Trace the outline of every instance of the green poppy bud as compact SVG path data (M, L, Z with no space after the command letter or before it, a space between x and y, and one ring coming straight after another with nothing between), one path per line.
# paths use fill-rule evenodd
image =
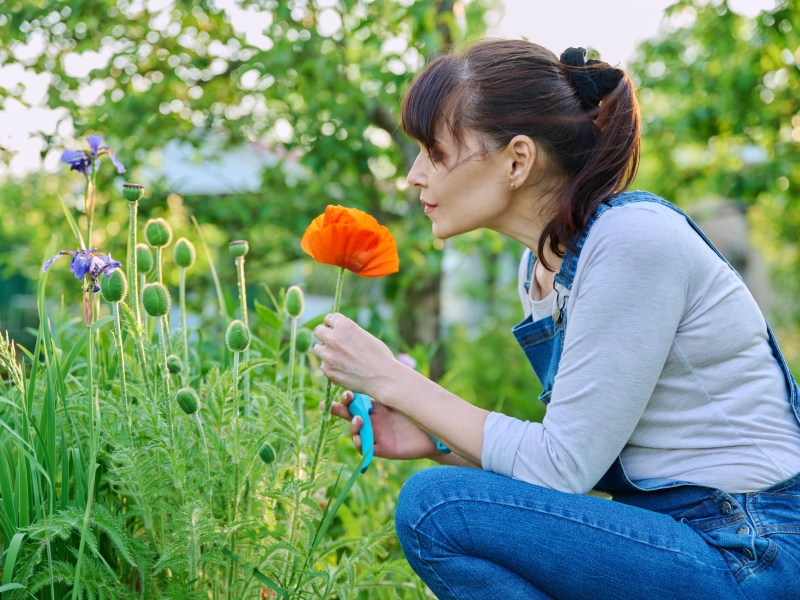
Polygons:
M298 286L291 286L287 291L285 301L285 306L288 313L291 317L297 318L302 315L304 308L304 297L302 289Z
M176 243L174 249L174 261L177 266L183 268L189 268L194 264L196 257L196 253L194 245L189 240L184 237L180 237Z
M269 444L264 444L261 448L258 453L260 458L265 464L269 464L273 462L275 458L274 451Z
M229 243L229 250L231 254L235 257L243 257L248 253L249 249L249 245L247 241L243 240L237 240Z
M167 357L166 362L168 371L172 374L175 375L179 374L183 368L183 364L181 359L176 355L172 354Z
M154 265L154 261L152 252L149 246L143 243L139 243L136 245L137 267L139 273L149 273L152 269Z
M128 283L124 273L121 269L116 269L107 277L101 275L100 282L100 287L104 299L109 302L120 302L124 300L127 294L128 288Z
M250 334L246 325L240 320L234 320L229 325L226 332L226 344L229 350L236 352L243 352L249 346L250 340Z
M190 415L197 412L199 404L199 398L196 391L193 388L185 387L180 389L176 393L175 398L180 408L185 414Z
M171 301L169 293L165 287L159 283L150 283L145 286L142 295L142 299L143 305L147 314L153 317L160 317L164 316L169 312Z
M168 245L172 238L172 231L170 226L167 221L161 218L157 218L148 220L145 226L145 236L149 244L154 247L163 247Z
M303 353L308 352L311 347L312 343L312 333L309 329L305 328L300 328L297 332L295 343L295 348L298 352Z
M132 183L125 183L122 187L123 195L127 201L133 203L137 202L142 199L144 192L144 186L140 184Z

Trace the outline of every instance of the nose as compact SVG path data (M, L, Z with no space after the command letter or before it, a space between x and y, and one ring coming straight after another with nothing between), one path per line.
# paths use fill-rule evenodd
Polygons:
M426 178L423 167L424 163L424 153L420 151L407 175L407 182L413 187L424 187L426 182Z

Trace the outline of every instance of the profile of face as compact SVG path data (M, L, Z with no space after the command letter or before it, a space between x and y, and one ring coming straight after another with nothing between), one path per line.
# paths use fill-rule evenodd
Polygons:
M433 235L443 240L459 234L483 228L501 230L510 199L508 166L502 151L488 149L475 132L469 130L463 131L463 140L460 144L445 128L436 137L435 145L429 149L419 143L420 150L407 176L409 184L420 191L420 201L426 215L431 219Z

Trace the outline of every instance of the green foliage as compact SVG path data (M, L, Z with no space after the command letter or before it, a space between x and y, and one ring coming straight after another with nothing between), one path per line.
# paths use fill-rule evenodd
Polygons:
M41 35L48 50L25 60L26 70L51 76L47 103L73 122L75 132L103 132L136 180L153 174L161 159L161 149L171 142L185 142L201 149L221 139L220 150L245 144L255 152L271 151L276 163L265 170L259 190L182 198L172 193L166 179L146 182L149 193L138 203L144 212L162 217L165 197L174 214L188 209L208 230L206 234L214 244L240 237L251 240L254 258L251 285L282 287L297 279L296 263L301 256L297 235L329 202L365 209L399 234L403 294L386 293L383 297L403 311L403 324L387 326L385 333L398 340L431 342L427 306L438 293L439 259L430 239L429 226L404 178L417 149L399 130L398 108L405 87L424 62L448 46L484 33L483 15L494 0L443 1L344 0L329 7L320 3L238 3L225 10L213 3L173 3L155 13L149 13L146 4L105 0L51 4L11 1L0 22L5 34L0 44L0 63L21 63L12 48ZM25 197L42 199L23 228L7 239L9 245L35 238L46 244L50 237L49 204L39 181L26 183ZM120 222L126 203L119 194L98 197L96 222ZM69 70L73 57L99 51L109 60L85 75ZM69 141L58 135L43 137L42 155L59 154ZM242 17L251 21L263 18L263 35L247 34L233 24ZM96 242L114 253L117 242L112 231L97 230ZM93 102L84 103L78 91L92 83L103 90ZM329 293L323 276L311 275L311 293ZM105 190L113 174L100 172L97 187ZM31 264L37 263L45 251L34 246ZM371 311L377 290L360 304ZM23 91L11 89L6 97L15 98ZM338 29L325 26L331 20L340 22ZM20 268L17 259L7 266Z
M359 458L346 438L326 444L315 480L308 479L309 450L316 438L323 384L316 373L314 356L302 355L299 372L283 358L291 344L289 316L273 296L274 311L262 305L264 314L273 315L266 324L254 320L255 332L269 331L269 343L254 335L254 354L235 371L218 362L203 372L196 371L202 360L189 363L191 385L170 396L164 365L147 357L158 356L162 344L170 352L183 342L177 331L163 341L150 334L147 322L140 328L125 301L119 303L125 324L121 345L109 317L100 317L87 329L75 305L51 320L45 300L46 276L40 282L40 316L42 325L34 352L24 350L20 364L14 342L6 336L0 339L0 420L4 433L0 454L0 521L8 549L4 559L4 588L11 598L80 596L85 597L236 598L257 596L261 587L271 587L286 598L423 597L394 540L391 518L393 494L412 466L389 463L350 483L357 505L344 502L343 478L357 471ZM251 401L236 415L231 399L238 376L254 374ZM217 345L224 346L221 320L216 327ZM176 400L183 410L175 418L168 407ZM287 375L293 379L293 395L285 393ZM230 465L242 465L235 479ZM239 422L236 437L232 437L232 422ZM125 426L129 409L135 417Z
M753 241L763 250L768 262L777 269L777 281L787 293L790 318L776 310L777 316L794 329L799 319L794 301L800 280L797 259L800 249L800 207L796 191L800 186L800 166L797 160L797 146L800 141L800 118L797 113L796 91L800 85L800 29L800 4L787 0L777 2L775 8L752 18L735 13L725 1L706 2L682 0L668 8L663 34L641 45L631 69L638 84L643 115L644 141L638 187L648 188L687 207L709 196L730 198L747 203ZM786 334L781 342L795 364L800 364L800 346Z

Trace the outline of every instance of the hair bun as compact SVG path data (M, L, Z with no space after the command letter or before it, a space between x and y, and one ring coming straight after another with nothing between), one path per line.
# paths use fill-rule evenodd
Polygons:
M596 108L604 97L616 88L620 81L624 76L624 72L620 69L611 66L607 63L593 59L585 61L586 49L581 47L576 48L570 47L561 54L560 62L568 68L570 79L578 94L581 101L581 106L586 110Z

